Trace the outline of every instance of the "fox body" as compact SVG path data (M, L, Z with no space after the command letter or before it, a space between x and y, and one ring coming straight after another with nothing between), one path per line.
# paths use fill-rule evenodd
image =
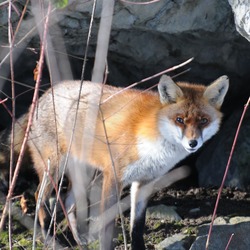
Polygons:
M103 173L102 200L102 207L103 211L112 205L108 197L115 192L117 180L119 192L126 186L131 185L131 242L132 249L144 249L144 244L142 232L145 216L145 212L147 201L141 187L146 184L163 176L179 162L190 154L196 151L219 130L222 115L220 109L228 88L228 78L224 75L208 86L183 83L175 83L170 77L163 75L160 80L158 87L158 92L129 89L124 90L106 85L88 82L83 82L83 87L79 96L80 81L69 81L63 82L48 90L39 100L29 137L28 147L41 184L45 169L49 168L50 173L54 178L59 169L59 178L61 173L60 169L67 153L70 152L71 157L82 164L99 170ZM82 188L72 175L73 169L68 161L66 172L72 183L72 189L77 190ZM111 239L106 235L110 232L106 224L102 230L103 234L101 243L104 250L109 248ZM52 189L51 184L47 184L43 197L43 203L49 196ZM70 192L67 203L69 208L76 200L76 192L73 196ZM39 213L40 225L44 227L45 214L42 207Z
M8 191L9 185L9 176L10 156L11 134L11 129L7 128L5 130L1 132L0 137L0 177L2 189ZM19 118L15 125L14 148L14 157L13 162L16 163L21 148L22 142L24 138L25 131L27 124L28 120L28 116L27 115L23 115L23 116ZM28 174L27 178L34 173L34 171L31 165L31 161L30 157L29 150L24 151L24 155L22 163L23 165L27 166L25 169L21 168L20 174L23 175L27 175L27 171L29 173ZM23 183L18 182L16 186L16 190L23 188Z

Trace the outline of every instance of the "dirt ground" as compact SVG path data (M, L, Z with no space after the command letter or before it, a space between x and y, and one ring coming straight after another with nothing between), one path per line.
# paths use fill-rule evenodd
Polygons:
M148 206L153 206L161 204L174 207L179 216L183 219L178 222L174 222L167 220L163 220L153 219L147 220L144 234L146 246L146 249L155 249L155 246L166 238L178 233L182 232L191 236L189 241L186 247L188 250L196 236L197 231L196 230L199 225L211 222L212 216L218 193L218 188L200 188L194 187L184 188L174 187L162 190L154 195L150 201ZM235 216L250 216L250 193L245 191L234 189L236 188L223 188L217 211L216 216L230 217ZM120 250L124 249L122 242L116 249Z
M178 222L172 222L167 220L151 219L147 221L144 234L147 249L155 249L155 245L156 245L166 238L172 235L180 232L184 232L195 238L197 225L198 226L205 223L210 223L218 192L218 188L208 188L186 187L173 186L173 187L161 190L152 197L148 205L151 206L162 204L175 207L177 213L183 219ZM217 216L234 216L239 215L250 216L250 192L238 190L234 188L224 188L222 193L217 212ZM13 224L13 242L17 249L30 249L32 241L32 231L20 225L18 221L14 219ZM0 233L0 249L8 249L8 241L7 232L8 227L6 225L6 231ZM123 240L121 232L115 240L116 244L116 249L124 249ZM35 203L31 201L28 206L28 212L33 219L34 215ZM127 229L128 243L129 241L128 231L129 225L129 212L125 212L125 228ZM61 245L65 247L64 249L72 249L67 242L67 241L59 239ZM74 244L70 239L72 239L71 235L66 233L69 240ZM90 249L99 249L93 245L92 245ZM186 247L188 249L192 242L190 240L190 245ZM3 204L0 204L1 210ZM18 202L16 206L20 206ZM41 249L38 246L37 249Z

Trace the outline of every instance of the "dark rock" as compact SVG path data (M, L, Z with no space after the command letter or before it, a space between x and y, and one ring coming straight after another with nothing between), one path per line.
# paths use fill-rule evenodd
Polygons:
M194 82L209 83L221 75L227 74L230 78L230 88L223 107L227 124L223 128L220 135L213 140L211 149L205 149L201 157L209 157L206 152L212 152L219 158L211 157L216 164L210 167L218 177L201 176L201 185L205 178L211 179L206 183L218 183L222 176L234 131L229 129L236 119L232 117L227 121L228 117L245 104L250 92L250 76L249 72L250 54L250 44L245 38L249 39L249 27L247 7L247 1L231 1L203 0L188 1L184 0L160 1L153 4L141 5L130 4L120 1L116 1L108 57L108 83L122 86L130 84L194 57L194 61L184 68L192 67L190 71L176 79ZM93 1L69 1L67 8L54 10L50 18L47 61L44 68L42 83L43 88L48 88L51 77L53 83L61 80L74 78L79 79L81 74L83 59L86 49L87 38ZM32 87L34 86L33 71L39 58L40 44L39 32L42 26L43 14L36 6L37 1L31 1L14 41L15 45L13 50L14 68L14 73L16 84L16 110L17 116L25 111L32 99ZM0 98L10 97L11 92L10 75L9 54L8 41L8 4L0 7L0 47L0 85L1 93ZM246 186L248 180L243 173L248 173L249 163L248 158L249 146L247 130L239 139L238 144L242 148L236 152L238 158L234 161L227 183L242 187ZM89 47L87 56L88 60L85 72L85 79L90 79L95 55L96 41L100 18L102 1L97 1ZM20 18L17 13L21 13L26 3L25 0L16 1L11 17L14 31ZM1 104L0 109L0 128L4 128L10 124L11 118ZM139 87L145 88L157 82L157 78ZM204 160L199 159L197 165L200 171L203 166ZM11 109L11 103L10 98L6 105ZM169 75L173 75L185 69L180 69ZM48 64L52 70L49 76ZM216 154L215 150L224 154ZM240 35L237 30L244 36Z
M198 172L199 184L202 186L220 186L224 173L228 160L233 143L237 128L243 110L238 110L233 113L230 117L224 124L221 129L218 135L216 135L209 145L202 152L198 158L196 165ZM241 188L249 188L250 182L250 121L250 114L248 111L244 118L237 142L228 173L225 183L226 186L231 186Z
M232 249L243 250L248 249L250 245L250 241L248 236L248 232L250 228L249 217L247 223L246 218L242 216L242 222L239 216L238 219L238 223L226 223L222 222L218 224L213 226L213 227L208 249L212 250L225 249ZM205 249L207 239L207 235L209 230L209 225L203 225L198 228L198 236L192 245L190 250L196 250ZM229 244L229 248L226 248L227 244ZM231 241L229 240L232 236Z

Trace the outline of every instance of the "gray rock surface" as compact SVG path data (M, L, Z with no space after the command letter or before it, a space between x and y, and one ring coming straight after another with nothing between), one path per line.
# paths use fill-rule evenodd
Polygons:
M235 132L235 126L229 124L236 120L232 115L238 108L242 108L250 94L250 76L249 72L250 54L249 33L249 8L248 1L188 0L177 0L175 1L161 1L146 5L129 4L122 1L116 1L108 58L108 66L109 72L108 79L109 83L122 86L130 84L194 57L194 61L184 69L191 67L190 71L176 79L195 82L209 83L221 75L227 74L230 78L230 88L223 107L225 114L225 123L218 138L219 142L215 139L205 147L201 155L209 157L208 153L214 152L209 163L217 161L212 166L207 164L204 168L211 168L208 178L214 185L220 185L221 176L225 167L225 160L231 144L231 139ZM93 1L81 1L71 0L66 8L53 10L50 20L48 40L48 55L51 65L51 75L54 82L65 79L80 78L85 50ZM17 115L23 112L31 102L32 96L29 88L34 85L33 72L39 55L40 41L38 33L41 29L42 11L37 9L36 1L31 1L27 9L27 13L17 32L13 53L17 100ZM5 56L9 53L8 42L8 3L0 7L0 47L0 81L1 99L11 95L11 84L6 79L10 78L10 70L9 59ZM250 167L248 159L249 146L247 130L237 143L242 147L235 154L236 159L227 184L245 187L249 177L243 173L250 173ZM88 60L85 72L85 79L90 79L95 53L97 35L100 19L102 1L97 1L88 53ZM16 9L12 11L11 20L15 31L19 19L18 10L20 14L26 1L21 0L14 3ZM4 108L0 106L1 119L0 123L1 129L10 124L11 118ZM47 67L44 67L42 85L50 81ZM199 172L206 161L199 158L197 165ZM152 86L159 79L154 79L150 83L146 83L142 87ZM11 100L6 103L11 109ZM173 75L183 70L182 69L170 74ZM205 183L201 179L200 184Z
M227 244L229 245L228 250L244 250L249 249L250 245L250 240L248 236L250 228L250 217L244 217L238 216L230 218L224 217L219 217L215 219L210 240L209 245L209 250L219 250L226 249ZM197 235L195 239L194 237L184 233L179 233L168 238L167 238L156 246L156 249L161 250L204 250L205 248L210 225L211 224L206 224L198 226L197 231ZM190 248L189 246L191 241L193 242Z
M160 250L186 250L185 246L184 248L185 238L189 237L187 235L180 233L168 238L167 238L163 241L157 245L156 244L155 249Z
M234 16L236 28L239 33L249 41L250 41L250 5L248 0L228 0L228 1L230 4L234 13Z
M229 243L229 248L227 249L238 250L244 250L249 249L250 245L250 240L249 235L250 225L249 218L243 217L237 217L237 223L232 224L229 222L225 223L223 219L221 223L217 223L213 227L209 247L210 250L215 250L226 249L227 244ZM190 250L200 250L205 249L206 242L209 229L209 225L203 225L198 228L198 236L192 245ZM229 242L231 235L232 237L231 242ZM234 221L234 218L230 219Z
M150 219L154 218L159 219L167 219L170 221L180 221L181 219L181 218L175 210L174 207L170 207L162 204L160 205L159 205L147 208L146 219Z

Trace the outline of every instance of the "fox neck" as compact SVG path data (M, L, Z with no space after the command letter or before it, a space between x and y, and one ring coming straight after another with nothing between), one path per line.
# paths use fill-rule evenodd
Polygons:
M161 107L161 103L157 103L158 105L147 106L146 113L142 112L140 118L137 122L138 122L134 128L137 142L137 159L129 164L124 171L122 178L123 186L126 186L130 184L135 181L142 182L147 182L162 175L166 173L170 170L180 161L189 155L190 153L185 150L181 143L177 141L171 133L171 128L170 130L161 123L166 122L163 118L160 113Z
M123 174L122 181L124 186L128 185L135 181L143 183L146 183L158 177L163 175L169 171L180 161L190 154L185 150L181 144L175 142L159 136L153 140L151 138L147 138L143 136L139 136L137 140L138 160L128 165L126 169Z
M135 181L142 182L148 182L166 173L174 167L179 161L183 159L189 154L183 147L183 146L177 143L173 143L163 138L158 138L154 141L148 139L141 136L138 140L138 160L128 165L123 175L122 182L123 180L123 186L126 186L130 184Z

